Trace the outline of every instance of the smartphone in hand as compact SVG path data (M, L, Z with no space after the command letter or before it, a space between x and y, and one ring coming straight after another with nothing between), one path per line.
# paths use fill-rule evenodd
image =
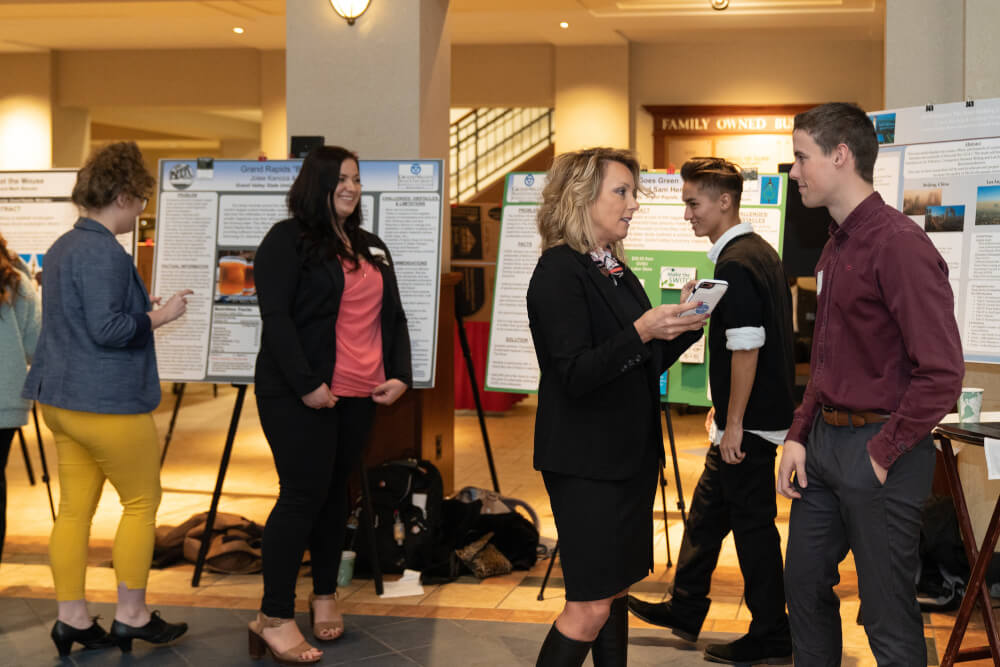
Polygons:
M703 279L698 281L686 303L702 303L698 307L683 314L680 316L693 315L710 315L721 300L728 287L728 282L723 280L707 279Z

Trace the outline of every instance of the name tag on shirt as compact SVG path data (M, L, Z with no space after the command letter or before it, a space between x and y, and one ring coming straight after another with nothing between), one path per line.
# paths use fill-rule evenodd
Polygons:
M823 272L822 270L817 273L817 296L821 293L822 288L823 276Z
M389 263L385 253L381 248L373 246L369 246L369 251L373 258L380 261L385 263L388 267Z

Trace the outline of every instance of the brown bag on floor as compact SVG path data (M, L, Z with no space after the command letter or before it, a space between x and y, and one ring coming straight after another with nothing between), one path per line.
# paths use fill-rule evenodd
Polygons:
M477 578L483 579L492 576L498 576L511 573L513 569L512 564L500 550L490 542L495 533L490 532L474 542L455 551L456 555L470 568Z
M218 512L215 518L211 539L205 561L205 568L210 571L229 574L250 574L260 572L262 568L261 550L262 528L249 519L235 514ZM157 528L155 552L162 557L153 559L161 564L167 556L180 550L184 559L196 563L206 525L207 511L194 515L178 527L162 526Z

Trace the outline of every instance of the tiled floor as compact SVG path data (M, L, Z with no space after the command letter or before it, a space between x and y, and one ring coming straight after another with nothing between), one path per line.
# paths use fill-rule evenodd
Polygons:
M542 637L562 606L561 572L557 563L542 602L536 596L549 561L540 561L533 570L480 581L467 577L446 585L425 587L423 595L391 599L377 597L369 580L358 580L341 591L343 612L349 615L347 638L330 646L322 664L409 665L496 664L532 664ZM44 485L29 486L17 442L8 466L8 536L0 578L0 665L53 664L56 654L46 634L56 612L46 550L51 521ZM199 588L190 588L192 566L183 565L151 573L148 598L170 618L182 618L192 624L191 634L171 649L138 649L132 661L156 664L247 664L243 625L258 605L261 592L260 575L232 576L205 574ZM217 399L208 385L190 385L187 392L163 473L164 496L157 523L173 525L208 507L236 391L220 385ZM543 537L555 538L554 525L540 476L531 468L531 441L534 405L530 399L505 415L487 418L502 492L527 502L539 513ZM252 400L246 400L220 509L264 522L278 483ZM742 582L732 541L728 539L713 581L713 603L699 644L733 639L746 631L750 618L741 598ZM115 579L108 562L119 510L116 494L107 488L95 519L87 585L94 612L113 617ZM700 651L667 633L652 629L633 617L630 664L702 664ZM473 414L456 416L456 486L491 486L477 421ZM840 587L845 649L844 665L874 665L863 629L854 623L859 603L853 563L849 556L842 566ZM681 416L673 416L683 491L688 503L705 455L704 413ZM661 517L656 521L656 571L634 589L644 599L661 600L674 573L666 565L666 538ZM930 660L935 665L946 645L955 614L925 615ZM672 469L668 469L669 544L675 558L682 532ZM50 435L43 429L54 495L58 502L56 459ZM117 654L102 652L73 660L90 664L119 663ZM166 399L155 417L162 435L166 431L172 400L165 390ZM977 612L965 645L981 644L984 637ZM788 504L779 498L778 530L786 536ZM299 583L298 611L304 613L309 584L303 577ZM29 432L29 452L38 473L38 448Z

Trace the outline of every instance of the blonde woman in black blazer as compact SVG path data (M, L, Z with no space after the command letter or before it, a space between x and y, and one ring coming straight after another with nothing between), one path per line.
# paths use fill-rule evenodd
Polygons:
M627 655L627 613L625 596L630 586L646 577L652 568L652 512L658 468L664 457L659 412L659 376L701 335L706 318L692 313L697 304L652 306L640 282L624 263L623 242L635 210L639 169L636 160L626 151L598 148L558 156L549 172L538 220L543 250L528 287L527 304L530 326L541 373L535 431L534 466L543 474L559 536L567 602L540 650L538 666L579 666L591 651L595 667L625 666Z
M280 483L280 495L265 525L262 551L264 590L260 613L249 627L250 653L255 659L268 651L279 664L317 663L323 652L307 643L293 620L296 581L305 548L310 550L313 593L310 597L313 636L319 641L336 641L344 632L344 622L336 604L336 578L342 551L347 513L347 480L357 465L374 420L375 404L393 404L412 383L410 341L391 256L383 240L361 228L361 184L357 156L341 147L323 146L308 154L287 198L292 218L275 224L259 245L255 258L255 280L263 327L255 375L255 391L262 428L272 451Z

